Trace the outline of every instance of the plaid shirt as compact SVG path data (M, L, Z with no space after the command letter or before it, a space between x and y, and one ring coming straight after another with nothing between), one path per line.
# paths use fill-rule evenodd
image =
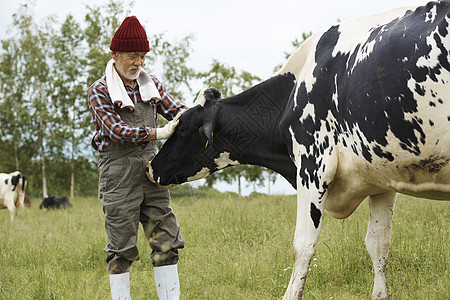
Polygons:
M99 79L91 85L88 91L89 103L89 107L96 132L92 141L92 146L100 152L105 151L111 140L117 143L135 144L144 146L146 143L141 141L151 132L152 128L144 126L131 126L123 122L121 118L117 113L106 86ZM171 120L181 111L188 108L172 97L160 81L155 77L150 75L158 90L161 96L161 100L156 105L156 112L160 114L168 120ZM134 103L138 103L142 102L137 81L135 81L135 88L125 85L127 91L130 98ZM103 76L102 80L105 80L105 76Z

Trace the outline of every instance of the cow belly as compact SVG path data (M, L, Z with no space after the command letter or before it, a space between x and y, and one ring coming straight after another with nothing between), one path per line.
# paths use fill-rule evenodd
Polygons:
M450 185L448 184L427 183L417 184L412 184L408 182L400 182L392 181L391 184L392 188L396 190L397 192L408 195L420 198L424 198L436 200L450 200Z
M348 217L359 205L367 196L375 195L391 191L400 193L416 197L440 200L450 200L450 158L440 155L425 155L423 159L403 154L402 159L398 158L392 162L379 158L370 163L360 156L356 156L352 151L347 148L340 147L337 170L335 175L327 191L328 195L325 205L325 210L327 214L340 219Z
M422 198L441 200L450 200L450 157L446 155L442 152L436 155L436 152L427 154L423 150L424 154L419 158L413 158L400 162L389 164L387 170L391 176L387 176L386 182L386 186L400 193Z
M373 195L385 192L382 182L373 179L372 175L373 169L368 162L361 157L354 154L352 150L339 144L336 148L338 152L337 158L338 162L335 174L328 188L325 206L325 212L331 216L340 219L350 216L363 200L369 195Z
M405 166L401 173L406 174L399 179L393 177L387 185L389 187L400 193L410 195L416 197L440 200L450 200L450 168L447 161L447 166L440 169L437 168L442 164L436 163L433 167L433 164L429 165L430 170L417 164Z
M325 206L325 212L332 217L339 219L344 219L351 215L353 212L367 196L379 194L384 192L384 189L369 182L364 180L365 177L357 173L349 173L343 174L341 173L335 177L333 181L328 188Z

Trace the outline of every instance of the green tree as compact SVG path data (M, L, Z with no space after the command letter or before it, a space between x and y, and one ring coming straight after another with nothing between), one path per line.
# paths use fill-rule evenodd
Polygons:
M144 68L148 71L153 74L157 71L157 68L161 63L163 72L162 74L154 74L158 76L161 75L161 79L169 90L171 95L175 98L184 103L186 92L191 93L193 92L190 84L195 77L196 73L194 69L188 66L187 62L192 51L191 44L194 39L194 35L189 35L178 41L170 42L166 40L164 34L159 33L149 36L150 44L150 53L147 57L146 63Z
M20 54L18 42L13 38L2 41L2 52L0 58L0 90L1 94L0 101L0 125L0 136L5 146L3 151L8 152L9 149L13 148L13 157L14 167L5 168L8 170L20 170L19 155L18 149L23 142L22 138L24 134L25 129L24 125L29 122L29 116L27 112L22 109L23 97L25 92L24 85L20 84L20 77L15 77L16 74L19 74L19 66L17 62ZM7 155L3 155L0 157L7 157Z
M86 143L76 139L82 136L87 137L82 131L89 130L85 90L83 82L85 71L85 63L81 63L78 70L73 66L82 54L79 46L74 46L82 43L79 33L71 34L78 25L70 18L63 24L60 31L55 31L53 26L57 25L56 19L46 18L43 26L38 26L32 16L32 2L20 6L18 12L13 15L13 21L8 32L15 38L1 40L0 63L0 107L2 111L0 118L1 125L0 152L3 157L14 157L13 161L5 159L0 162L1 172L10 172L18 169L28 177L27 193L36 197L41 190L44 195L48 194L46 181L52 181L52 192L68 193L71 165L79 173L84 182L77 185L83 187L83 192L90 190L91 194L96 193L97 187L91 184L97 176L92 164L93 152L87 152L82 148ZM67 49L63 49L62 44L68 45ZM78 102L71 106L73 99ZM79 156L72 156L72 152ZM72 51L69 56L68 51Z
M195 76L201 79L205 85L213 86L217 88L221 91L222 97L230 97L235 95L253 86L253 85L261 80L258 76L252 75L251 73L244 71L238 71L235 67L231 67L222 63L217 60L213 60L213 62L211 65L211 69L205 72L200 72Z
M5 92L7 96L3 103L3 107L12 108L6 118L7 133L5 137L11 141L15 150L16 167L19 168L18 160L20 156L18 150L23 146L34 149L33 154L39 153L39 159L41 166L42 189L44 194L46 193L45 160L45 148L46 126L48 118L48 90L47 80L49 62L47 58L48 48L48 37L44 31L36 25L32 16L30 4L26 3L20 7L18 13L13 14L12 34L15 38L3 42L2 67L5 83L12 86L11 92ZM7 59L11 59L11 63L5 63Z
M109 46L116 29L120 26L120 22L125 18L124 1L117 1L111 0L106 5L100 6L87 6L88 11L85 16L85 21L84 38L87 45L86 65L87 69L87 74L86 82L88 86L101 77L104 73L105 67L107 63L111 58L109 50ZM131 2L130 8L134 5Z
M52 61L52 72L53 79L50 81L52 93L51 95L55 113L52 117L54 122L53 131L48 146L51 150L53 161L62 161L61 166L65 166L69 164L71 168L64 168L65 173L70 169L70 197L74 198L76 161L77 157L92 154L85 150L89 148L88 134L90 115L86 104L85 85L85 73L86 69L85 54L85 50L82 43L84 37L79 24L74 20L73 16L68 15L58 31L52 40L52 51L51 55Z
M13 16L13 22L9 30L11 38L1 39L0 60L0 149L0 156L9 158L0 161L1 172L11 172L18 168L29 178L28 191L36 197L40 192L47 194L47 180L52 181L52 193L66 193L70 188L70 194L91 195L97 192L96 156L90 145L92 126L87 108L86 87L102 76L106 65L110 58L109 45L114 32L128 12L124 10L124 0L111 0L103 6L86 6L87 12L81 27L69 14L61 24L54 18L45 18L43 26L37 25L33 17L32 9L34 4L32 0L27 0ZM183 103L187 94L193 94L191 83L200 79L205 85L217 87L227 98L253 86L260 79L250 73L222 64L214 59L208 72L197 72L187 64L192 51L191 44L195 36L190 35L178 41L170 42L159 32L148 36L151 50L144 67L163 81L169 92ZM243 165L214 174L207 179L211 186L216 180L237 181L240 189L241 177L260 185L264 173L270 171L260 167ZM301 43L296 40L292 45L297 46ZM160 125L164 125L165 120L160 121Z
M28 54L32 51L33 44L37 38L35 27L30 10L30 5L26 3L20 6L19 11L13 15L13 23L7 31L14 37L1 41L2 49L0 60L0 89L1 93L0 106L2 113L0 116L0 132L2 139L7 145L6 149L9 149L14 162L14 167L7 168L7 170L22 170L24 164L20 162L20 150L21 146L27 144L28 147L32 147L37 151L36 143L29 143L34 136L29 133L33 129L32 118L33 109L31 106L31 89L27 86L30 82L32 70L37 66L28 66L29 60Z

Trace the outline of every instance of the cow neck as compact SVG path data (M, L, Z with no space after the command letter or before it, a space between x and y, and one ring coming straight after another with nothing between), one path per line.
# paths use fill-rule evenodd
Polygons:
M276 171L284 177L295 187L296 167L289 156L287 147L279 131L279 123L294 85L293 75L287 74L274 77L250 89L239 95L220 101L220 113L214 134L215 144L220 144L221 151L230 153L230 159L238 161L242 164L247 164L263 166Z

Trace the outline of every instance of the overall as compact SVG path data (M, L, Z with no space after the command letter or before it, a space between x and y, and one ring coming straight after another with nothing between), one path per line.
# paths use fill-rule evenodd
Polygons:
M184 248L184 241L180 233L179 225L170 205L170 198L169 191L158 187L147 178L145 171L146 164L156 155L156 141L149 142L145 148L139 145L121 144L115 143L111 141L106 151L99 153L99 195L105 215L105 227L109 242L106 247L109 274L118 274L127 272L132 263L139 259L139 253L136 245L139 223L141 223L149 244L152 249L151 257L154 267L177 264L178 259L178 249ZM116 109L124 122L130 125L137 126L146 125L156 129L154 104L146 103L135 103L135 110L131 111L127 109Z

